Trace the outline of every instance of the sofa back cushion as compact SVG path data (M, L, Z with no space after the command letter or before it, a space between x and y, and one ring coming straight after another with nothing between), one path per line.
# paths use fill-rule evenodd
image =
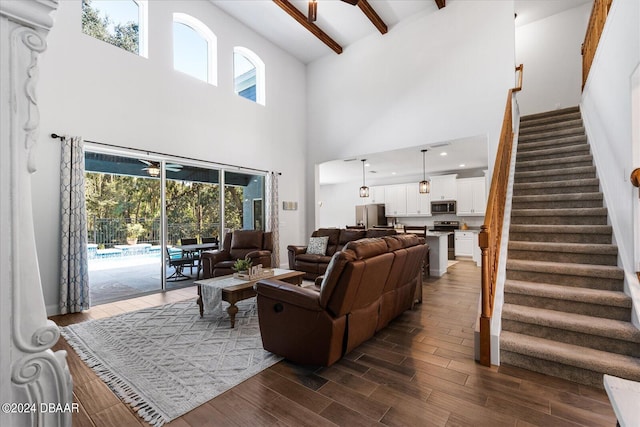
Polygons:
M263 239L263 232L256 230L237 230L232 233L230 248L229 253L230 251L231 258L235 259L244 258L250 252L262 249Z
M324 228L320 228L312 233L312 237L319 237L328 236L329 238L327 245L326 254L324 255L331 256L337 251L337 247L339 239L340 229Z
M386 243L380 239L363 239L349 242L342 251L335 255L328 268L321 286L321 305L325 307L335 316L340 316L377 302L382 292L393 261L393 254L388 252Z
M348 242L365 238L366 234L366 230L345 229L341 229L340 231L338 243L336 251L341 251Z
M365 237L369 238L386 236L398 234L397 233L395 229L389 229L381 228L379 229L370 229L366 230L366 234Z
M267 250L273 252L273 239L272 232L263 232L263 239L262 248L260 249Z

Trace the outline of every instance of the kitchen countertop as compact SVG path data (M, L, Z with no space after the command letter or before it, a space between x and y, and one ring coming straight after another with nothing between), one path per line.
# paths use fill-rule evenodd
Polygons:
M426 234L427 237L433 237L446 236L451 234L454 232L446 231L427 231Z

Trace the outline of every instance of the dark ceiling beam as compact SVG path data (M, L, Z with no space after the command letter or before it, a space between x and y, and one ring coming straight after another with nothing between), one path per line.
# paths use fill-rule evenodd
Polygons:
M386 34L388 30L387 26L384 22L369 3L367 0L360 0L357 4L358 6L367 17L380 32L382 34ZM445 1L441 0L439 1Z
M328 35L316 25L307 21L307 17L287 0L273 0L278 6L314 35L326 45L338 54L342 53L342 47Z
M438 7L438 9L441 9L445 7L446 5L446 0L435 0L435 2Z

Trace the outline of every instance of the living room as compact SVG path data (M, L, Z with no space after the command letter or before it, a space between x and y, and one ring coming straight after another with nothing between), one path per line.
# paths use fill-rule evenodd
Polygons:
M280 254L286 253L287 244L304 244L317 225L317 165L326 161L401 148L417 147L477 135L485 135L490 169L496 152L506 93L514 84L517 44L513 2L478 2L450 1L443 10L429 9L395 25L387 35L375 34L349 45L341 55L329 54L306 64L208 2L151 2L148 11L148 57L132 54L81 33L82 1L61 1L56 14L55 25L47 38L48 48L39 60L38 105L41 117L38 144L34 152L38 171L32 176L34 223L39 267L47 316L58 313L59 243L59 144L48 137L51 132L83 136L90 140L135 150L192 158L207 163L280 172L280 200L297 202L299 209L280 211ZM173 70L172 14L177 12L194 16L214 31L217 41L216 59L217 85L197 80ZM266 66L266 81L264 105L241 98L233 91L233 47L242 45L257 53ZM571 75L561 87L572 86L571 94L560 94L541 104L523 93L521 109L525 113L579 104L579 76ZM578 27L588 18L590 5L581 4L566 18ZM532 83L539 93L555 92ZM579 41L583 34L570 34Z

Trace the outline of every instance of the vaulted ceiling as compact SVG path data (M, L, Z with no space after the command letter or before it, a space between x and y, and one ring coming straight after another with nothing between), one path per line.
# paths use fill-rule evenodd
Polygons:
M209 0L215 5L233 17L294 56L304 63L309 63L325 55L334 54L347 49L354 43L365 37L384 37L384 33L400 23L421 14L437 13L441 8L453 3L471 0L317 0L317 18L312 24L307 21L309 0ZM522 25L594 0L514 0L515 12L519 15L515 25Z

